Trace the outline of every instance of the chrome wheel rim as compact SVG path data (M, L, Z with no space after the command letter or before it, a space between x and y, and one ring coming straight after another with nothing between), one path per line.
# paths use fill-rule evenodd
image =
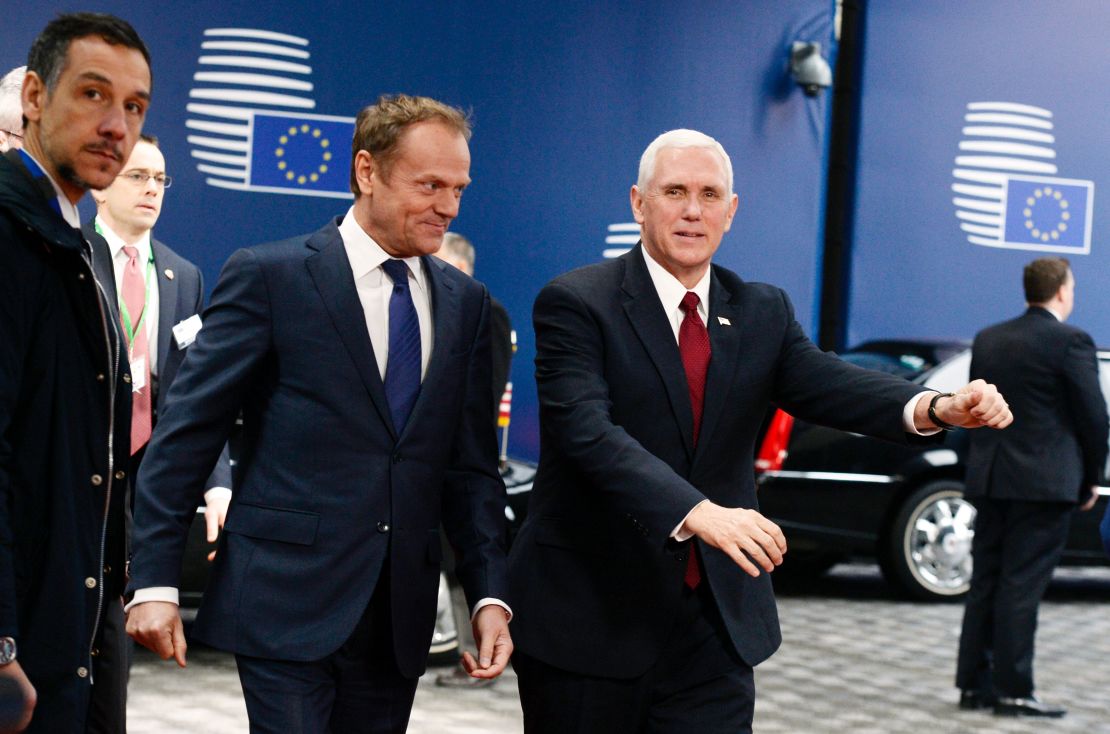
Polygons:
M910 515L905 534L904 551L906 561L912 574L921 585L933 593L944 596L954 596L965 593L970 585L972 570L971 546L974 535L975 509L958 491L947 491L928 497L919 504Z

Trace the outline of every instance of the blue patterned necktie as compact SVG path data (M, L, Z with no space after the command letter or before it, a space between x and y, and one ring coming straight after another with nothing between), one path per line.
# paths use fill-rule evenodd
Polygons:
M419 323L409 287L407 264L403 260L391 259L381 263L383 268L394 284L389 304L389 335L388 356L384 384L394 426L398 435L402 432L419 393L421 377L421 343Z

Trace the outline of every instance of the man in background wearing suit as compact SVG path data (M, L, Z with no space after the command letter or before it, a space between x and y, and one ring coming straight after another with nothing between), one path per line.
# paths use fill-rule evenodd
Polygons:
M121 323L133 371L142 378L133 382L132 409L131 477L136 477L154 423L164 408L165 396L201 324L204 290L202 275L197 268L150 234L160 215L165 191L173 180L166 173L165 159L154 136L141 135L122 171L108 188L91 193L97 205L97 216L81 228L92 249L94 269L113 309L113 318ZM230 499L231 471L226 447L206 483L205 495L208 542L215 541ZM132 296L129 304L123 295Z
M356 120L351 171L354 206L316 233L235 252L224 268L196 342L177 377L139 475L128 630L137 641L184 665L185 645L174 599L187 529L208 474L242 409L244 456L209 585L193 630L197 639L235 653L253 732L398 732L407 726L418 677L423 674L435 620L441 553L439 527L442 521L456 555L456 572L468 598L479 658L463 655L472 676L496 677L510 656L505 558L505 489L498 472L490 367L488 294L482 285L429 256L437 251L469 181L469 123L461 111L428 98L396 95L362 109Z
M755 693L752 667L774 652L781 638L769 574L780 562L787 545L780 529L758 513L752 459L760 425L772 402L807 420L898 441L953 425L1005 427L1012 418L995 388L978 380L953 395L932 394L904 381L857 368L817 349L805 336L783 291L767 285L742 281L734 272L709 264L737 209L730 159L717 141L697 131L677 130L661 135L645 149L631 194L632 211L641 228L641 244L622 257L557 277L540 292L533 310L537 342L536 375L540 403L541 453L527 519L511 551L510 582L517 613L515 668L518 672L526 732L739 732L751 729Z
M1088 333L1064 323L1073 309L1075 281L1067 259L1048 257L1035 260L1024 268L1024 289L1028 308L1021 317L989 327L975 336L970 376L993 381L1009 400L1016 418L1013 428L1003 433L977 432L971 436L965 495L977 508L973 546L973 574L961 632L956 683L961 690L960 709L992 708L998 715L1062 717L1066 709L1040 701L1034 694L1033 659L1038 606L1066 543L1071 515L1077 504L1084 512L1095 505L1108 451L1108 421L1106 405L1100 388L1096 350Z
M509 381L514 344L514 340L509 313L502 303L491 295L490 300L490 330L492 365L492 380L495 403L495 412L500 404L506 385ZM435 255L469 276L474 277L476 254L473 244L463 235L453 232L447 232L444 237L442 247Z

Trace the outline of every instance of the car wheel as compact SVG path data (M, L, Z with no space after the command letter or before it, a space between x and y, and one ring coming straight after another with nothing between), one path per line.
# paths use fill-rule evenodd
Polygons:
M926 600L951 600L964 596L970 585L972 570L971 550L976 512L975 508L963 498L964 488L961 482L951 480L936 480L923 485L911 493L902 504L895 515L885 542L885 551L880 557L884 574L887 580L915 598Z
M449 586L445 574L441 573L437 604L436 622L430 647L428 661L428 666L445 666L457 664L460 656L459 647L459 636Z

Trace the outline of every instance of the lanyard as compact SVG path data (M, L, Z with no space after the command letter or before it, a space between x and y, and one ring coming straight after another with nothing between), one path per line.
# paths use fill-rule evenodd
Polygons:
M120 291L118 295L118 301L122 324L126 333L129 356L134 343L134 336L143 325L148 310L145 305L137 323L133 326L127 306ZM144 285L146 290L144 303L149 303L151 299L151 284L154 279L154 267L153 248L147 261L146 273L144 279ZM94 220L94 230L103 237L104 233L99 220Z

